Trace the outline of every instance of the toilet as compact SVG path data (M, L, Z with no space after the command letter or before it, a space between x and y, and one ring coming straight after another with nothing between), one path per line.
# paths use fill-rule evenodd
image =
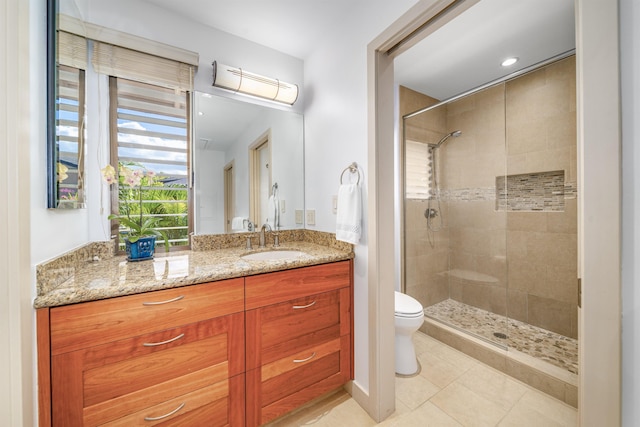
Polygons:
M395 291L395 370L397 374L404 375L412 375L418 373L419 369L414 346L412 339L413 333L418 330L424 321L424 315L423 306L415 299L408 295Z

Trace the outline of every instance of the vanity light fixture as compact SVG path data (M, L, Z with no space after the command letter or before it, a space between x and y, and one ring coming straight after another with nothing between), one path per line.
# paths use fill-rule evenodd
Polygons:
M298 95L298 86L294 84L286 83L277 79L273 79L248 72L242 69L218 63L214 60L213 64L213 85L218 87L283 103L293 105L297 99Z
M518 62L519 58L517 57L508 57L510 58L506 58L501 64L503 67L507 67L512 65Z

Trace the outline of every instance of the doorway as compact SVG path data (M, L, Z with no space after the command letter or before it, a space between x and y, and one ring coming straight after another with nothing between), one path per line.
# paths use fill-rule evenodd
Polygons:
M250 219L258 228L266 222L267 215L267 203L271 186L271 166L270 131L266 131L249 146L250 194Z
M581 369L580 377L579 410L581 421L593 425L620 425L621 380L620 375L620 288L620 131L619 127L620 113L618 42L618 8L616 2L593 2L578 0L576 4L577 44L576 62L578 83L578 187L582 189L578 205L578 270L581 278L579 318L580 342L579 356ZM370 328L378 328L370 341L370 403L367 410L377 420L383 419L393 411L394 374L383 366L393 366L393 350L380 344L393 339L394 328L379 328L385 323L393 323L394 248L376 244L387 239L396 241L396 231L382 226L397 217L393 211L395 186L388 182L390 168L394 171L394 112L389 100L394 98L394 77L392 49L396 55L411 45L413 37L431 21L440 27L457 15L453 12L442 14L451 5L465 2L441 2L422 0L368 45L368 70L370 102L369 162L373 172L369 186L369 243L368 259L369 269Z

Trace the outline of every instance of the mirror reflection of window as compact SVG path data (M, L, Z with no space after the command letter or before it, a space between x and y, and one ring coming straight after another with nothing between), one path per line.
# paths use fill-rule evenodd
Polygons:
M85 71L87 64L86 56L87 52L85 38L61 31L58 33L57 74L57 88L55 101L56 115L55 147L56 155L56 208L79 208L84 207L84 159L85 123Z

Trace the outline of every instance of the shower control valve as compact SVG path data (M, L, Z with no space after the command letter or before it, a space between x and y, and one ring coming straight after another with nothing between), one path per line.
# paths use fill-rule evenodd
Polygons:
M438 212L436 209L432 208L427 208L429 209L426 209L424 214L425 218L435 218L437 215L438 217Z

